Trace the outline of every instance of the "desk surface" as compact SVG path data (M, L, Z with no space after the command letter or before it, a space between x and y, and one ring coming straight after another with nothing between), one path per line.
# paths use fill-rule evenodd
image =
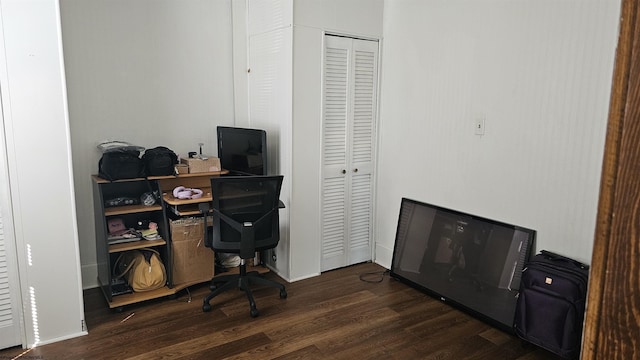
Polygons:
M173 196L173 192L163 192L163 198L164 202L170 205L180 205L195 204L204 202L208 202L212 201L211 187L202 187L198 188L204 192L200 198L190 199L180 199Z
M180 174L176 176L172 175L166 176L152 176L148 177L148 179L157 180L172 179L177 178L186 179L184 178L203 177L218 176L228 174L229 172L228 170L222 169L224 170L213 172L192 173Z
M153 178L158 181L159 187L162 193L163 202L169 205L170 210L177 216L191 216L200 214L198 207L198 203L208 202L212 201L211 187L210 178L228 173L227 169L219 172L185 174L181 174L177 176L161 177ZM186 188L196 188L203 191L202 197L194 199L179 199L173 196L173 190L179 186L183 186Z
M224 175L229 173L229 170L223 170L215 172L191 173L175 175L157 176L142 177L138 178L125 179L121 179L112 181L102 178L98 175L92 175L93 180L99 183L121 182L132 181L138 181L146 179L151 180L158 180L162 181L171 180L177 180L202 177L207 178L213 176L217 176Z

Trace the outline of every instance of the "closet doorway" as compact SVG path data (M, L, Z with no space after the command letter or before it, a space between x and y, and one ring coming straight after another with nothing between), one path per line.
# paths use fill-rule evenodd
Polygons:
M371 260L372 256L372 231L374 207L374 183L377 112L378 62L378 41L373 41L325 34L323 68L322 162L321 215L322 247L321 272Z
M7 163L5 136L1 102L0 103L0 349L21 345L22 341L20 322L21 317L20 308L20 290L17 273L18 273L17 258L15 247L15 237L13 229L13 220L10 197L9 178Z

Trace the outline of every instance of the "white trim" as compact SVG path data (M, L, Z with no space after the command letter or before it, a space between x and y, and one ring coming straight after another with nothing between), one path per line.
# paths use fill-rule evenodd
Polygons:
M0 108L1 112L0 117L0 177L3 187L0 191L0 208L7 210L3 212L3 218L6 250L8 259L9 279L10 287L15 286L18 291L12 291L12 302L17 302L17 306L11 311L17 311L13 315L17 321L19 341L23 348L26 347L27 341L24 312L22 307L23 299L21 287L22 282L20 278L20 259L17 248L15 225L16 217L13 208L11 188L12 183L11 176L11 162L15 163L10 150L13 146L12 130L10 93L8 85L8 74L6 52L4 41L4 23L2 13L2 3L0 3L0 64L4 65L0 67Z
M69 182L69 186L70 196L73 201L70 202L71 212L71 219L74 231L73 232L74 241L73 242L73 247L75 251L76 264L77 282L77 289L81 290L77 294L80 305L84 303L82 288L82 276L80 260L80 254L77 218L77 211L75 199L75 191L71 145L70 123L69 116L67 92L65 67L62 38L61 20L60 5L59 1L55 1L55 12L58 53L58 58L60 70L60 81L64 119L65 123L66 140L67 171ZM78 308L78 317L83 324L83 332L65 336L66 338L78 336L87 334L84 307L82 306Z
M70 136L62 46L59 0L36 1L0 0L2 12L2 36L5 67L0 71L3 100L8 171L22 308L23 347L30 347L64 338L86 334L82 293L76 213L70 145ZM34 176L34 168L30 164L39 153L44 159L42 167L47 176L47 182L43 184L41 176ZM60 238L53 240L46 236L47 229L56 227ZM49 271L53 265L58 267L56 277ZM58 275L68 280L64 282L55 282ZM59 154L54 163L49 160ZM30 91L35 87L39 92Z

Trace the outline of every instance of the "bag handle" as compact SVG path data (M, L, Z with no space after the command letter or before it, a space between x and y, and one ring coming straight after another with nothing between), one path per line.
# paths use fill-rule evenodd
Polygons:
M121 278L126 275L129 270L137 263L134 261L136 258L135 254L140 253L147 262L150 262L151 253L155 253L160 260L161 258L160 254L157 250L150 248L143 248L136 250L130 250L122 252L119 255L113 266L113 278L117 279ZM131 260L120 273L117 272L121 262L125 261L125 257Z
M127 266L119 273L117 273L117 271L121 262L124 261L124 257L130 253L137 251L138 250L131 250L129 251L121 252L118 257L113 266L113 272L112 270L113 276L111 276L115 279L119 279L126 275L129 270L133 267L135 262L134 261L130 261L130 263L125 265ZM131 260L136 258L134 256L130 256Z
M161 260L161 258L160 254L157 250L150 248L143 248L138 250L142 253L144 258L147 263L150 263L150 260L154 252L156 254L159 260Z
M541 250L540 253L544 256L550 260L555 261L561 261L570 263L579 268L585 269L589 269L589 265L587 265L578 261L558 254L545 250Z

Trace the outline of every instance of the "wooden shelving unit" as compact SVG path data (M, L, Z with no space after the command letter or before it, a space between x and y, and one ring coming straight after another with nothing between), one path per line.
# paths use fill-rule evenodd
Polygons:
M93 175L94 208L96 235L96 254L98 265L98 281L108 303L111 308L117 308L123 305L163 296L174 293L171 287L171 246L167 230L167 219L164 206L161 199L157 199L155 204L149 205L137 204L118 206L107 206L114 199L121 197L132 199L140 199L143 194L159 192L157 181L144 178L121 180L112 182ZM115 295L112 287L113 279L113 268L120 253L141 248L153 248L159 252L165 266L167 274L167 286L156 290L122 295ZM159 239L149 240L144 239L118 243L109 243L108 236L108 221L115 218L121 218L127 228L132 228L145 221L155 222L158 226Z
M188 174L181 174L177 176L160 176L113 181L109 181L93 175L94 206L96 233L96 250L98 265L98 281L111 309L120 309L127 305L149 300L174 295L185 288L204 282L202 281L189 281L177 284L173 284L173 274L172 261L174 253L169 228L169 212L175 218L199 216L198 204L213 201L209 177L222 175L229 172L223 170L219 172ZM120 252L152 247L160 252L167 272L167 285L155 290L116 295L112 295L112 267ZM160 240L139 240L109 245L107 238L107 220L114 217L121 217L130 224L139 219L151 219L159 225ZM139 204L109 207L104 206L106 200L122 196L138 198L145 192L157 192L162 194L155 204L148 206ZM202 189L203 197L196 199L178 199L173 196L173 189L178 186ZM270 270L263 266L248 266L247 271L269 272ZM214 276L238 273L239 269L235 268Z

